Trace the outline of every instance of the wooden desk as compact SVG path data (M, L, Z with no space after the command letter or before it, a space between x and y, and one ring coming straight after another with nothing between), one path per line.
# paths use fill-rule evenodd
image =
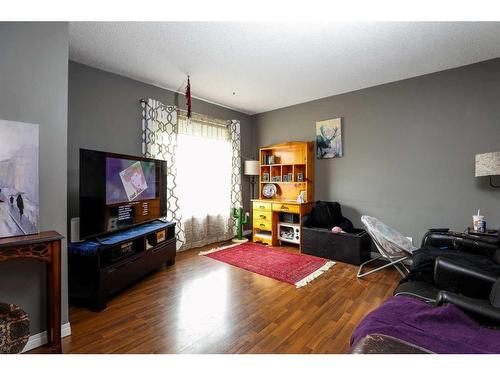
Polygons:
M278 233L279 213L290 213L297 214L299 218L299 223L301 223L303 216L311 212L313 203L300 203L293 201L266 199L253 199L252 204L253 221L252 228L253 238L251 239L255 242L260 242L275 246L279 245ZM300 232L300 237L302 240L302 236ZM301 248L301 239L299 247Z
M6 238L0 239L0 261L6 261L16 259L33 259L39 261L46 262L47 266L46 276L47 280L47 290L46 294L47 302L47 332L48 344L51 348L52 353L62 353L61 340L61 240L63 237L58 232L52 231L46 231L38 234Z

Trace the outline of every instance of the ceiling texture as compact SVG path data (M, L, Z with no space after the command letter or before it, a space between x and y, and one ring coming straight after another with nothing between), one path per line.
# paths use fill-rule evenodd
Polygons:
M249 114L255 114L338 94L500 57L500 22L459 22L337 23L300 23L148 22L70 22L70 59L74 61L171 90L184 92L187 74L191 77L192 93L195 97Z

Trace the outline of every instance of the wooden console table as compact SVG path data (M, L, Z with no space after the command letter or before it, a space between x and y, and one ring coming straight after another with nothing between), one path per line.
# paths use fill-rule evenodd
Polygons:
M0 261L4 261L23 258L46 262L47 266L46 276L47 280L46 304L47 312L47 334L48 344L51 348L52 353L62 353L61 338L61 240L63 237L58 232L52 231L46 231L38 234L6 238L0 239Z

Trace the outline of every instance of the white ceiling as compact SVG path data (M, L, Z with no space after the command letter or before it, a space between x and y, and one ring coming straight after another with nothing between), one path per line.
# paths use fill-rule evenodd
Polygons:
M158 86L183 92L187 74L191 76L193 96L250 114L254 114L337 94L464 65L500 56L500 22L490 23L469 22L373 23L293 23L153 22L71 22L70 27L70 59L82 63Z

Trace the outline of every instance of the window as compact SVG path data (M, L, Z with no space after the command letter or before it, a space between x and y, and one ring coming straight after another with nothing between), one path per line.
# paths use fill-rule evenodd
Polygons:
M176 180L178 187L179 203L183 219L200 218L221 215L228 218L230 213L232 153L227 127L223 124L214 123L193 117L188 125L186 117L179 116L179 133L177 140L176 160L177 172Z

